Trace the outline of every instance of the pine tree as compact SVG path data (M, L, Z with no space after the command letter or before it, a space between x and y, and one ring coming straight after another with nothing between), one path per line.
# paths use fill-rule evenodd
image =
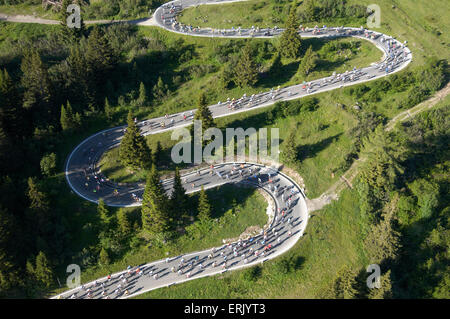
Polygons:
M158 77L157 83L153 88L153 96L156 100L160 100L164 98L166 96L168 89L168 87L166 83L165 85L161 77Z
M318 59L317 53L312 50L312 46L309 46L309 47L305 53L304 57L303 57L299 66L298 73L305 76L307 75L316 67Z
M34 275L37 280L47 289L53 284L53 279L54 281L52 270L48 260L46 256L42 251L37 255L36 260L36 264L34 270Z
M102 222L103 227L102 228L106 229L110 221L109 211L108 210L102 198L100 198L98 202L97 211L98 214Z
M361 156L368 157L361 171L361 178L366 181L369 185L375 189L383 190L387 192L391 189L395 182L398 175L402 174L404 170L400 163L403 160L407 157L405 146L396 140L394 140L391 134L385 132L383 126L379 125L372 134L362 139L363 147L361 151Z
M17 89L12 79L6 69L2 70L0 68L0 126L5 134L10 140L17 141L24 135L25 131L23 127L22 115L22 108L20 104L20 97Z
M26 109L31 107L40 101L46 102L50 102L50 82L46 67L44 65L37 50L32 50L30 51L25 51L24 57L21 64L21 68L23 75L21 80L22 84L25 89L23 105Z
M120 160L124 166L129 167L135 169L145 168L149 167L151 159L151 152L144 137L140 133L139 129L134 122L132 113L129 111L127 120L128 126L126 132L120 144L119 151Z
M37 50L33 49L29 51L25 51L21 66L22 75L21 79L21 83L24 90L23 99L23 107L31 114L32 118L29 118L30 123L22 123L22 125L29 125L34 127L48 123L57 113L59 110L52 109L52 90L51 83L46 66L43 63Z
M357 291L355 288L356 284L356 273L352 271L349 267L343 267L338 273L334 282L333 289L334 294L336 299L353 299L357 296Z
M104 111L107 119L111 121L112 120L113 110L109 103L108 98L105 98Z
M147 101L147 98L145 86L141 81L139 88L139 94L138 101L138 105L142 107L143 106L145 105Z
M391 272L391 270L388 270L387 272L380 277L380 288L372 288L369 293L369 299L390 299L393 297L392 294Z
M104 82L119 61L119 54L113 49L99 26L95 26L89 35L88 39L84 56L85 56L86 63L88 87L100 88L104 87ZM87 92L90 94L89 101L94 107L97 107L103 103L103 98L100 90L96 90Z
M297 163L298 158L297 151L297 147L295 139L295 135L296 133L297 132L293 131L289 134L288 138L285 143L286 143L283 148L283 157L287 164L293 164Z
M106 249L102 247L100 252L99 259L99 263L103 266L109 265L110 261L109 255Z
M403 168L401 163L407 156L407 150L403 144L398 139L394 139L391 133L386 133L382 125L379 125L374 132L362 139L362 149L360 153L360 158L364 158L356 186L360 196L360 209L363 214L378 212L381 207L386 203L390 193L394 188L398 178L403 173ZM376 216L374 214L369 216Z
M364 244L371 263L380 264L383 262L391 261L395 259L401 246L400 243L400 233L394 229L395 217L395 209L388 205L387 211L383 212L380 221L372 226L371 230L365 239Z
M41 191L36 183L35 179L30 177L28 180L28 197L30 201L31 202L29 207L34 210L45 211L49 210L49 203L46 194Z
M18 284L18 278L17 268L13 263L10 249L11 245L11 231L15 225L12 217L7 210L0 207L0 296L7 291Z
M309 21L316 21L317 18L316 13L318 8L316 5L315 0L309 0L304 3L305 8L304 11L306 15L306 19Z
M185 217L188 206L188 198L186 194L186 191L182 185L180 173L178 167L176 167L173 185L173 190L170 199L171 203L171 207L172 213L171 213L173 220L177 221L181 221L183 217Z
M78 112L74 114L71 105L69 101L67 101L67 106L62 105L61 110L60 121L63 131L70 130L76 130L80 128L82 124L81 116Z
M285 29L280 38L280 42L279 51L283 57L294 59L298 58L300 53L301 42L301 38L298 32L299 23L298 23L296 15L296 6L294 5L290 8L290 13L287 20Z
M211 127L215 127L214 118L213 120L212 114L207 104L206 100L206 96L204 92L201 92L199 96L199 107L196 111L194 115L194 120L201 120L202 130L203 135L204 133L207 129Z
M35 179L30 177L28 180L28 189L27 194L30 202L29 209L28 213L29 213L30 224L35 225L31 231L37 231L36 235L42 234L48 230L50 223L50 204L47 196L40 188Z
M125 236L131 233L132 228L130 222L128 218L128 214L127 213L124 209L120 208L117 214L117 220L119 231Z
M76 96L80 98L80 103L84 104L88 104L90 100L95 94L94 92L96 88L90 85L91 83L91 77L89 73L86 59L83 52L81 50L80 46L76 45L72 45L70 49L70 54L66 60L70 71L67 75L67 83L70 88L70 92L72 96Z
M211 206L208 199L207 195L203 187L202 185L199 198L198 213L198 217L201 222L210 220L211 218Z
M61 113L60 120L61 126L63 131L70 130L72 127L72 119L71 115L66 109L63 104L61 107Z
M102 76L114 68L115 65L119 62L119 58L114 50L111 46L104 34L102 28L98 26L94 26L94 27L90 34L88 39L87 44L85 55L87 64L89 69L94 72L101 72L96 76L103 81L104 79Z
M159 174L154 164L152 166L151 171L147 174L146 184L143 196L142 209L141 208L142 223L144 230L151 234L162 234L168 231L170 223L168 207L168 199L161 183Z
M247 42L243 49L241 53L240 58L236 66L235 73L234 81L238 86L243 87L250 86L254 86L258 80L258 71L252 55L252 51L249 42Z
M200 107L204 107L207 106L207 100L206 95L203 90L202 92L201 90L201 92L198 99L198 104Z
M83 123L82 122L82 118L80 114L81 113L76 112L73 117L73 121L74 129L78 131L81 128Z

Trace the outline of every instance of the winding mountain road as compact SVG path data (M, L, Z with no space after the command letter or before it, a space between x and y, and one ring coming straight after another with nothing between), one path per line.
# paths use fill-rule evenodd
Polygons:
M137 266L114 275L110 278L105 277L55 296L52 298L126 298L139 295L147 291L198 278L255 265L280 255L291 248L303 234L308 220L308 211L306 197L299 186L290 178L275 168L253 163L221 163L208 168L200 169L182 176L183 184L188 193L200 190L200 186L211 188L227 183L252 185L260 188L273 198L275 207L273 207L274 218L269 220L262 234L248 239L219 247ZM355 37L370 41L383 52L383 59L379 62L363 68L351 70L341 74L333 74L328 77L292 86L221 102L210 106L214 119L271 105L277 102L295 99L380 78L401 70L407 66L412 60L411 52L406 45L389 36L362 28L330 27L299 29L301 37L320 37L330 39L338 37ZM122 126L102 131L86 139L76 147L68 157L65 167L66 179L72 190L84 199L95 202L102 198L107 205L120 207L141 205L141 200L144 188L144 184L117 184L110 181L102 173L98 165L99 158L106 150L118 146L126 128ZM151 19L128 22L143 25L156 25L169 31L192 36L242 38L260 38L278 36L283 29L239 29L219 30L208 28L195 28L181 24L176 21L177 14L187 7L202 4L215 4L235 1L177 0L168 3L158 8ZM163 117L146 120L138 123L143 135L154 134L190 125L196 109L194 109ZM173 180L164 180L163 184L166 191L170 193Z

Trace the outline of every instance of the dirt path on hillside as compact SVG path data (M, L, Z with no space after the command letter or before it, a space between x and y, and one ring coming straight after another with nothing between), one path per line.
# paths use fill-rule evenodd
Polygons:
M19 23L33 23L50 25L54 25L61 24L59 20L46 19L31 15L8 15L0 12L0 21L3 21ZM144 18L132 20L87 20L83 22L87 25L92 24L99 24L120 23L126 23L147 26L157 26L156 22L154 21L153 17L151 18Z
M347 187L352 188L352 180L357 176L359 166L367 159L362 157L353 162L350 168L342 175L340 179L321 195L314 199L307 199L308 210L311 212L321 209L326 205L330 204L332 200L336 200L339 198L338 194ZM438 103L450 93L450 81L445 87L437 92L431 97L425 101L407 110L400 113L388 122L385 128L386 131L390 131L394 128L396 124L412 118L416 115L435 106Z

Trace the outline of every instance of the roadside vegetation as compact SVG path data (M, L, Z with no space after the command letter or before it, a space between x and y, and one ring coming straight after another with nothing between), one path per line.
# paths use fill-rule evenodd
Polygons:
M286 23L289 13L290 7L296 1L288 0L249 0L249 1L215 5L193 6L183 11L179 19L181 23L194 26L218 28L227 28L236 27L249 28L252 26L263 28L272 27L276 26L281 27ZM318 23L333 26L338 26L342 25L358 27L364 23L368 14L366 11L366 6L362 5L357 2L342 0L335 1L313 0L305 0L303 1L297 1L298 5L295 11L296 18L302 25L311 27Z
M169 1L165 0L103 0L81 1L77 0L73 2L80 5L84 21L85 20L128 20L142 18L148 18L152 12L162 4ZM0 0L0 13L15 15L34 15L41 18L52 19L58 19L60 12L60 8L50 4L43 6L41 0Z

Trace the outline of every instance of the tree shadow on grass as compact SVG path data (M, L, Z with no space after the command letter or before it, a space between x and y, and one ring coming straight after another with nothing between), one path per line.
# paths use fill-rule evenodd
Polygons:
M281 69L276 71L276 74L272 74L270 70L266 72L261 73L257 82L256 86L260 87L260 86L268 88L269 87L274 87L290 81L289 80L296 74L300 63L301 62L295 61L282 66Z
M301 161L302 161L308 158L312 158L314 157L320 152L325 149L342 135L342 133L340 133L333 136L326 138L319 142L314 144L309 144L301 145L297 147L297 158Z
M222 217L224 213L231 209L236 209L239 205L243 205L249 197L253 195L256 189L252 188L248 188L240 187L236 192L236 185L230 185L226 184L216 188L210 189L206 191L207 193L208 199L211 205L211 217L213 219ZM190 198L190 207L198 207L199 193L194 193ZM197 215L197 210L196 208L194 214Z

